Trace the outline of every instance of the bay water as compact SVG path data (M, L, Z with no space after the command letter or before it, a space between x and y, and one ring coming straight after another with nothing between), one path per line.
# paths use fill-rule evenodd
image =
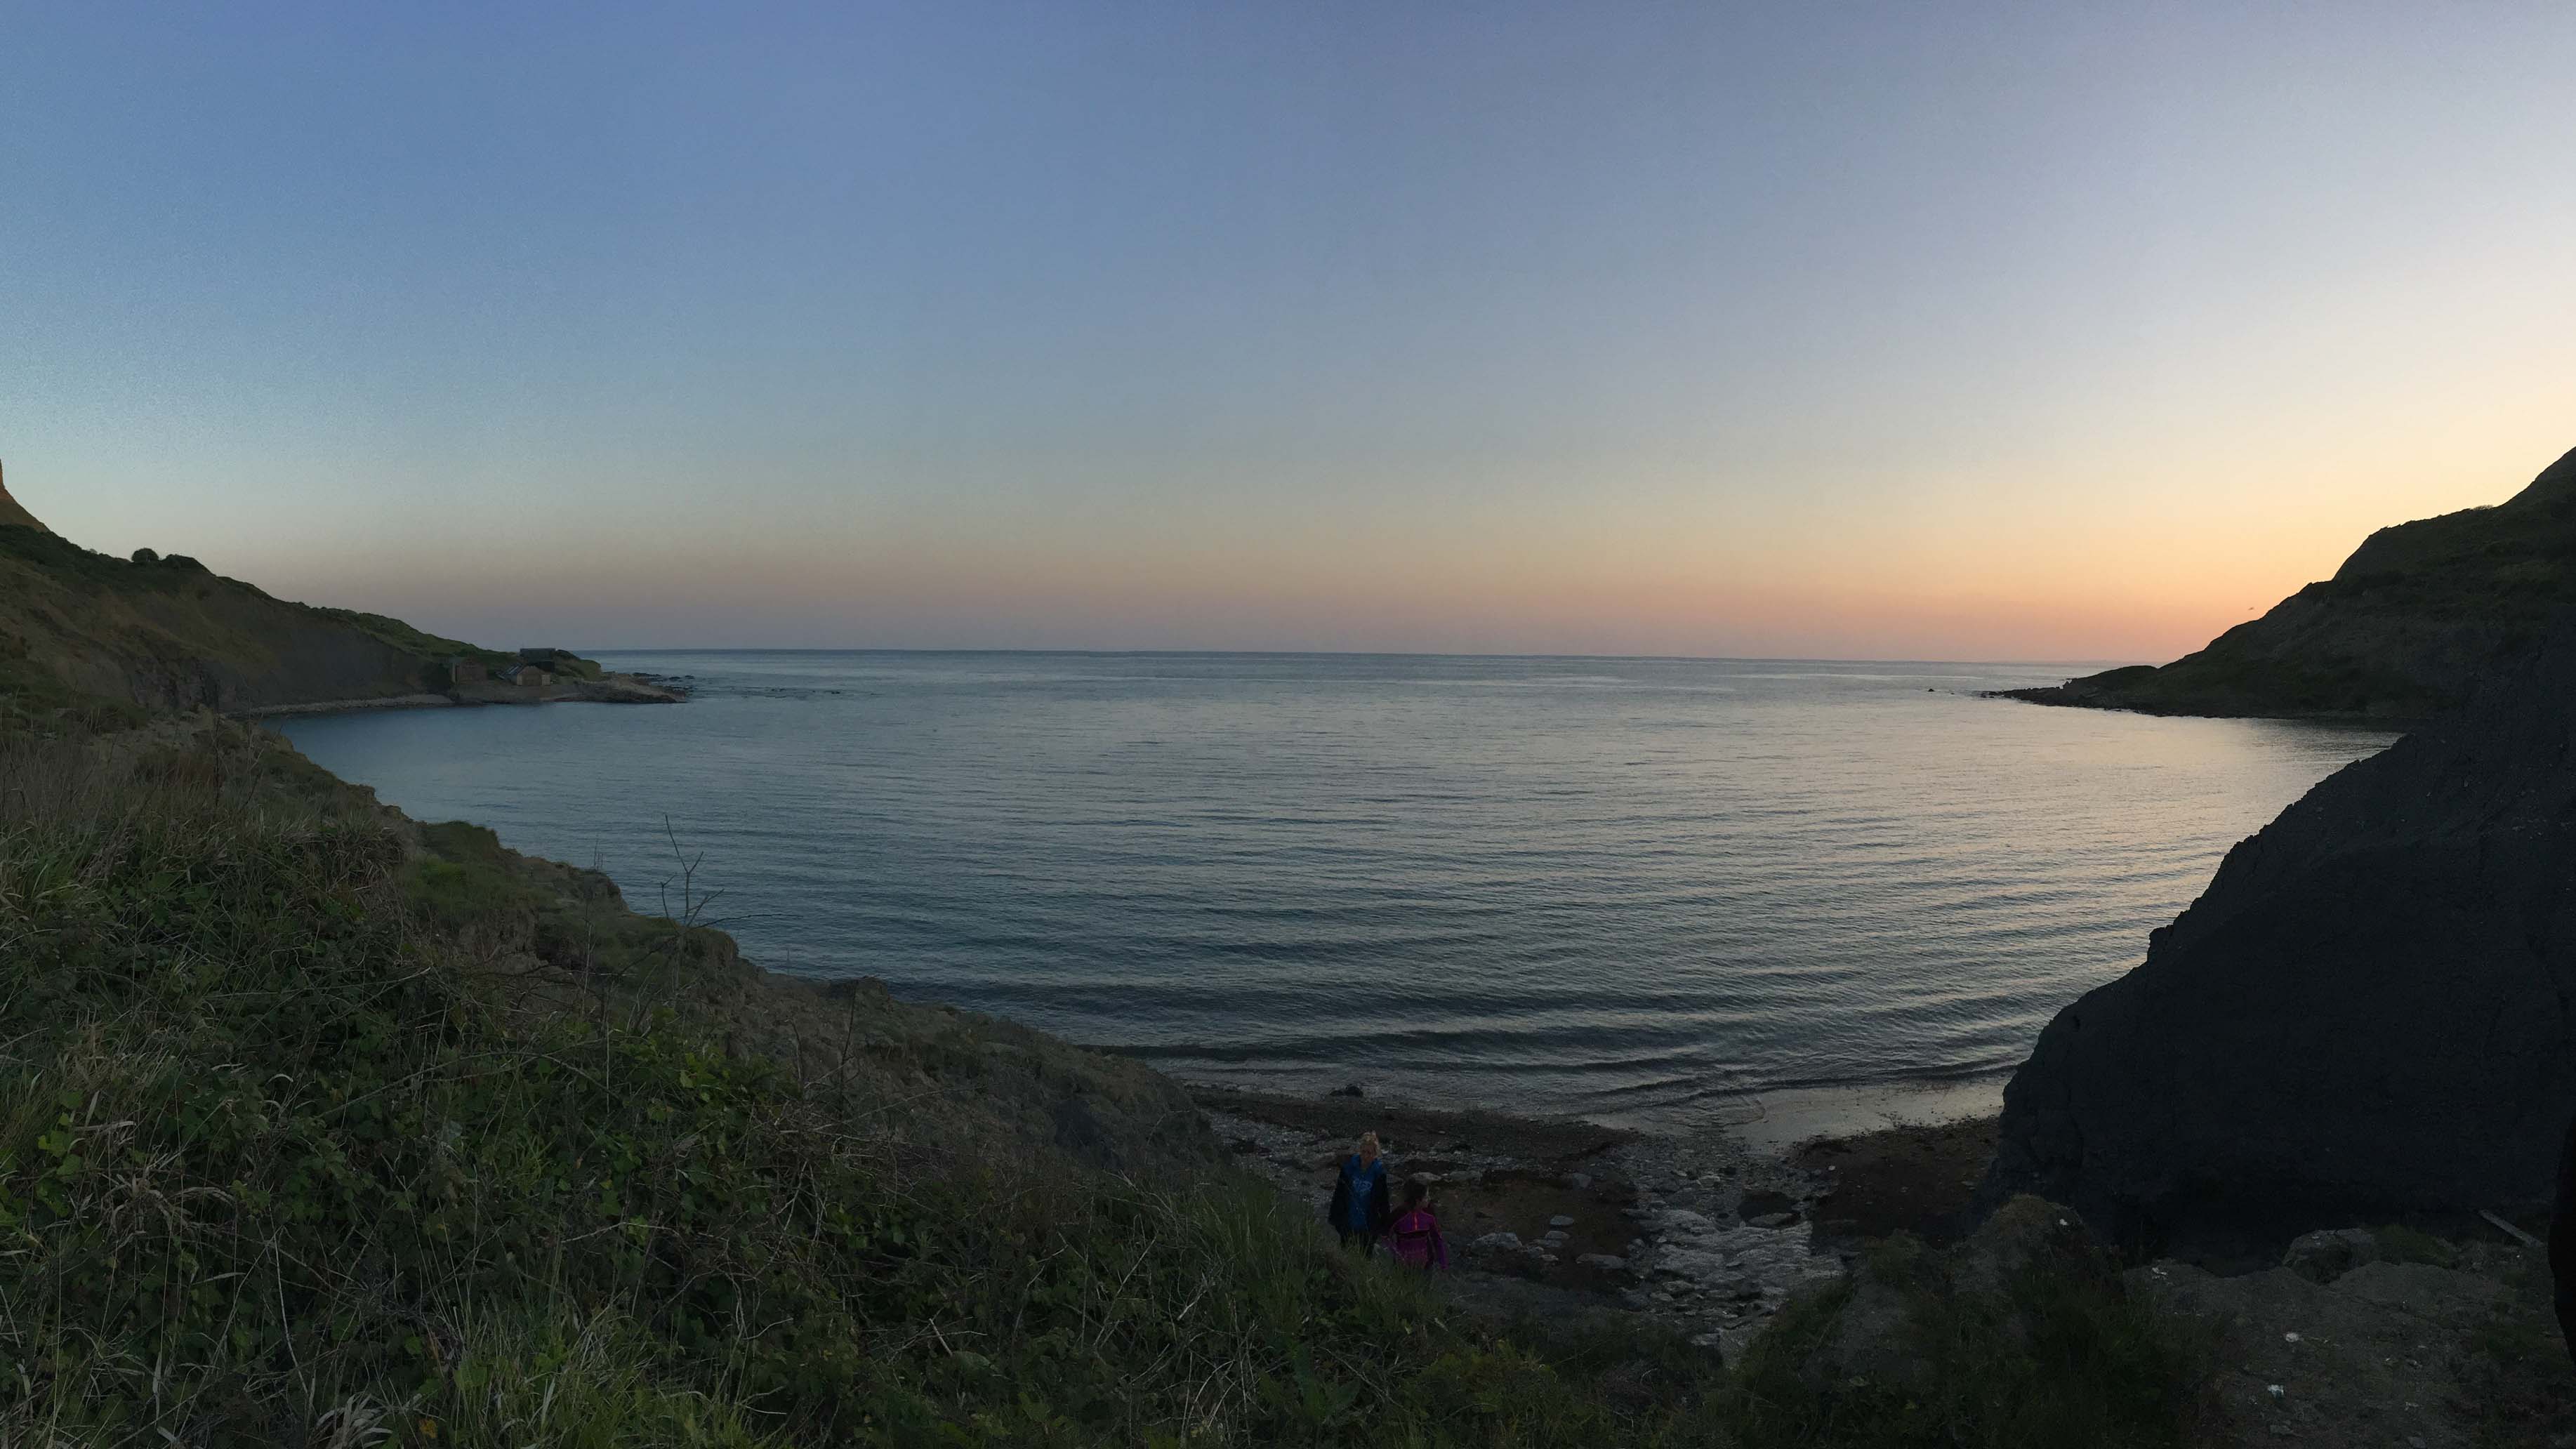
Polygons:
M2387 733L2281 722L2172 719L2027 706L1979 692L2062 679L2083 666L1346 655L606 651L608 667L692 677L696 695L681 707L564 706L364 712L278 721L307 756L423 820L471 819L519 850L606 869L640 910L678 909L685 860L709 915L770 969L820 978L874 975L901 995L1010 1016L1077 1041L1131 1051L1184 1078L1312 1093L1355 1081L1374 1095L1675 1128L1795 1094L1954 1084L1990 1094L2056 1009L2139 960L2148 935L2197 895L2223 852L2328 773L2385 745Z

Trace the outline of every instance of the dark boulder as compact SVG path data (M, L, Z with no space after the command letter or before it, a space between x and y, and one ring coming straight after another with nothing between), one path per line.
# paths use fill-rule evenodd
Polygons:
M2553 1215L2546 1251L2552 1276L2554 1310L2572 1358L2576 1358L2576 1121L2571 1121L2560 1154Z
M2150 1236L2185 1223L2248 1215L2276 1228L2350 1223L2356 1210L2535 1208L2550 1202L2567 1113L2576 1103L2576 627L2562 619L2527 665L2484 686L2465 710L2333 775L2228 855L2205 893L2171 925L2153 933L2145 963L2060 1012L2007 1088L1997 1158L1980 1195L1990 1205L2023 1190L2066 1201L2122 1237Z

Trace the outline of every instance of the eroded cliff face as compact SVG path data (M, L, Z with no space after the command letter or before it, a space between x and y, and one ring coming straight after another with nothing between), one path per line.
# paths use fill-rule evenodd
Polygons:
M134 563L95 554L50 534L0 526L0 670L52 680L64 688L159 710L203 706L226 710L324 700L383 698L418 693L427 687L429 656L402 648L337 615L278 600L247 584L218 576L185 557Z
M2013 695L2034 702L2168 713L2237 716L2339 716L2399 720L2427 719L2464 703L2484 674L2529 653L2557 609L2576 603L2576 451L2570 451L2504 504L2399 525L2371 534L2331 579L2308 585L2258 619L2229 630L2203 649L2163 667L2132 666Z
M2329 778L2228 855L2202 898L2152 938L2145 963L2060 1012L2006 1091L2001 1145L1984 1196L2039 1191L2130 1231L2152 1231L2208 1213L2350 1217L2354 1212L2534 1206L2548 1199L2559 1137L2576 1107L2576 623L2562 613L2528 663L2490 677L2466 709Z
M0 526L14 526L46 531L45 525L9 494L5 482L5 474L0 474Z

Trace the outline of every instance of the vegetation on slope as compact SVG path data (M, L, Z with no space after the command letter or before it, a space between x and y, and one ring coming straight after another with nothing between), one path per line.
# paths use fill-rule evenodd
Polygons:
M514 854L476 825L414 823L310 765L273 735L185 708L406 693L464 645L379 617L284 603L181 557L111 560L32 529L0 527L0 1443L39 1446L1085 1444L1852 1444L2047 1443L2048 1426L2083 1421L2112 1443L2176 1443L2189 1373L2112 1346L2126 1307L2095 1283L2036 1333L1969 1326L1967 1374L1937 1398L1814 1381L1794 1359L1796 1332L1730 1374L1707 1352L1617 1316L1502 1326L1463 1317L1435 1282L1342 1254L1314 1214L1228 1167L1184 1094L1149 1068L968 1013L895 1001L873 981L819 986L768 976L702 924L691 863L677 859L657 917L634 914L604 876Z
M2162 667L2132 666L2014 695L2037 702L2179 714L2420 719L2462 703L2485 673L2526 653L2560 610L2576 603L2576 452L2569 453L2506 503L2393 526L2371 535L2330 580L2310 584L2256 620L2229 630L2201 650Z
M39 529L0 525L0 688L26 695L70 693L158 709L207 705L222 709L401 696L443 686L447 660L461 656L501 665L517 657L428 634L388 617L281 601L246 583L215 575L188 556L141 553L132 561L103 556ZM566 655L555 667L589 679L599 676L597 664Z
M597 876L510 855L473 826L416 827L242 726L165 720L142 730L14 742L0 761L0 1311L0 1441L34 1444L1951 1443L1963 1423L2029 1444L2046 1411L1974 1401L1979 1379L1945 1391L1941 1408L1812 1386L1776 1356L1729 1377L1703 1351L1643 1332L1487 1330L1459 1318L1424 1280L1341 1255L1311 1214L1215 1163L1152 1072L962 1014L776 982L744 966L717 932L627 914ZM2046 1396L2099 1401L2119 1443L2177 1443L2173 1383L2138 1388L2136 1355L2097 1352L2104 1297L2031 1342L1976 1338Z

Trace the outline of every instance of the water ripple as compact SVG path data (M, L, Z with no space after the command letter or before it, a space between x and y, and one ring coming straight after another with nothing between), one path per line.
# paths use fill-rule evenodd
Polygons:
M1308 1090L1357 1078L1386 1090L1639 1122L1700 1121L1749 1091L1973 1076L2009 1067L2063 1002L2136 963L2148 932L2199 893L2220 854L2326 773L2385 744L2384 735L2265 722L2165 720L1995 704L1971 696L2068 672L1972 666L1325 656L870 654L742 651L616 656L613 666L696 676L700 695L684 709L461 710L293 719L281 726L315 759L421 817L477 819L519 848L605 868L648 909L677 875L664 824L702 858L698 886L724 892L714 912L764 964L813 977L877 975L901 993L1009 1015L1199 1077Z

